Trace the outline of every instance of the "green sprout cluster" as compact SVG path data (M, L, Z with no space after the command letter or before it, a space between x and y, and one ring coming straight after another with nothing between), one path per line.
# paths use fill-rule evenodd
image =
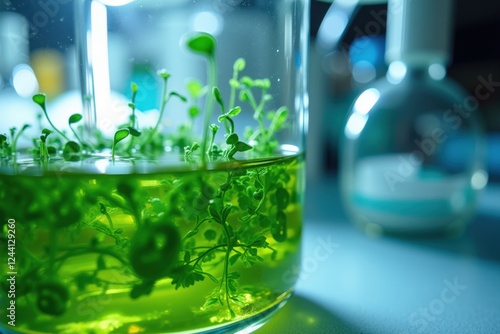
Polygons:
M205 86L196 80L191 80L186 84L187 95L168 90L168 82L171 75L165 68L156 72L163 85L158 117L155 126L139 129L136 114L136 97L140 87L135 83L131 83L132 96L128 105L131 112L128 123L120 125L111 139L106 139L98 130L95 135L97 142L93 144L83 141L83 126L78 126L83 120L82 114L72 114L67 121L72 135L59 130L51 120L47 112L45 93L33 95L33 100L40 108L51 128L43 129L32 152L35 158L44 166L49 159L59 155L65 161L79 161L106 148L111 148L111 161L115 161L116 157L154 157L162 154L165 150L165 143L169 142L183 153L187 161L199 160L203 163L220 159L233 159L236 153L253 150L256 154L272 155L279 146L274 134L286 127L288 109L283 106L276 110L267 110L267 104L273 97L268 93L271 84L269 79L255 79L241 75L247 65L243 58L237 59L233 66L233 75L229 82L230 96L227 103L223 97L217 83L218 65L216 59L217 43L214 37L206 33L193 33L185 38L184 43L188 50L205 58L208 66L208 82ZM188 120L186 124L182 124L174 134L164 134L160 132L161 121L167 112L169 101L175 97L187 105ZM11 136L0 135L0 160L5 161L17 155L17 139L29 125L25 125L21 130L11 129ZM246 109L250 109L256 122L257 127L247 127L244 135L235 133L235 122L238 115ZM221 113L217 120L225 129L224 142L221 146L216 143L216 136L220 128L218 124L211 124L212 115L216 105L220 108ZM203 116L203 138L196 138L193 132L196 119ZM119 144L128 138L128 145ZM236 105L237 100L243 105ZM205 105L200 107L203 100Z

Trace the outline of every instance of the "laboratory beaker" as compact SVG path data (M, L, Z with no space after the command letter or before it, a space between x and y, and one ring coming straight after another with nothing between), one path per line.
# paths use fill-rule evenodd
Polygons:
M74 0L79 79L82 97L62 110L56 110L48 95L41 91L32 96L32 103L42 115L42 126L30 145L16 146L16 140L7 134L2 137L0 180L0 210L3 238L15 240L15 265L5 260L2 274L14 279L15 296L8 293L13 285L6 285L2 307L14 304L15 327L4 317L1 325L5 330L44 333L92 333L249 332L259 327L289 299L298 275L304 194L304 135L307 112L306 86L309 0L242 1Z

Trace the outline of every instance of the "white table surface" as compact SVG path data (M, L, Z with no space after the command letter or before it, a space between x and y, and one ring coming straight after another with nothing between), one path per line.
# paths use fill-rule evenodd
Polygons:
M284 307L264 326L255 333L261 334L272 333L479 333L500 333L500 185L491 185L482 193L476 217L463 236L453 239L407 239L391 237L370 238L349 223L341 207L336 184L333 179L308 184L303 243L302 273L296 288L296 293Z

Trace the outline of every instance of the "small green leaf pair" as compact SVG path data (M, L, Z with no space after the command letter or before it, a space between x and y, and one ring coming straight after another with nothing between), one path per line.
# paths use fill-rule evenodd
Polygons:
M113 140L112 151L112 161L115 162L115 155L116 145L121 141L125 139L130 135L136 137L140 136L141 133L137 130L131 127L127 127L129 128L120 129L115 132Z

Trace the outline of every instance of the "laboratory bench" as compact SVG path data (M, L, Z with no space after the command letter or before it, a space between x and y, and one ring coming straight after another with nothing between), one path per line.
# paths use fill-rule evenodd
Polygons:
M340 202L337 181L332 177L307 184L302 264L295 293L284 307L265 325L255 332L259 334L274 333L434 333L500 333L500 184L489 184L480 195L476 216L463 235L448 238L428 237L413 238L380 236L371 238L349 222Z

